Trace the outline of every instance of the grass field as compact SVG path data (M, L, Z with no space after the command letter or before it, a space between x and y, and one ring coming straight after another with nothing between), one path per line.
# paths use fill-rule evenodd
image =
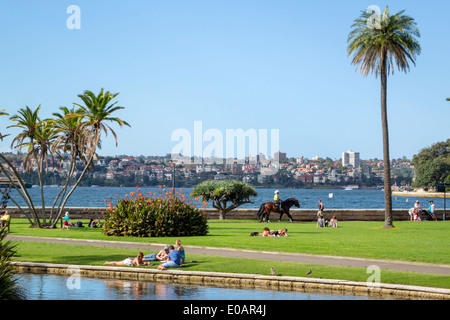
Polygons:
M450 258L449 234L450 224L443 222L395 222L396 229L391 230L381 229L382 222L341 222L339 228L318 228L312 223L273 223L268 225L272 229L288 228L289 237L271 238L251 237L250 233L254 231L260 232L265 225L250 221L209 221L209 235L202 237L180 237L183 245L238 248L243 249L328 255L423 262L441 264L449 264ZM188 263L182 270L249 273L269 275L271 266L275 268L280 275L291 276L305 276L307 270L312 269L314 277L358 281L367 281L368 275L365 268L355 268L280 262L246 259L216 257L190 254L187 250L187 261L196 260L196 263ZM14 260L21 261L92 265L101 265L106 261L121 260L128 256L135 256L137 250L73 245L62 245L28 242L18 242L18 257ZM15 222L11 228L11 234L18 235L123 241L173 244L177 238L137 238L107 237L102 234L100 229L82 228L74 228L63 230L30 229L26 223L20 223ZM446 288L450 288L450 276L444 276L382 270L381 282Z
M209 235L200 237L181 237L182 245L195 245L269 251L344 256L366 258L396 260L442 264L450 264L450 223L440 221L436 222L413 222L405 221L395 222L396 229L381 229L382 222L341 222L338 228L316 228L315 223L280 223L262 224L251 221L220 221L214 220L209 222ZM18 224L13 223L11 233L16 235L75 238L86 239L143 242L167 244L174 243L177 238L172 237L162 238L138 238L108 237L103 235L100 229L85 228L73 228L69 230L51 229L30 229L26 223ZM265 225L272 229L288 228L289 237L270 238L256 237L251 237L250 233L254 231L261 232Z

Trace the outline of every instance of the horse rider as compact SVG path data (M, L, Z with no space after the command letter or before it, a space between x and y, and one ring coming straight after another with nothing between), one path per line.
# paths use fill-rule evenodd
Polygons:
M281 212L282 209L281 206L282 201L279 196L279 192L277 189L274 193L274 203L277 208L278 206L279 211Z

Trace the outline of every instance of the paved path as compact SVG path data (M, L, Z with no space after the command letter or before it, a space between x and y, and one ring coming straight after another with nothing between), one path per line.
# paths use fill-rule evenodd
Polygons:
M277 261L340 266L351 267L359 267L366 268L372 265L376 265L383 270L408 271L422 273L444 275L450 275L450 265L421 263L358 258L334 256L325 256L305 254L282 253L236 249L193 246L183 245L185 249L188 253L220 256L225 257L231 257ZM22 241L82 245L89 245L93 246L123 248L137 249L143 251L159 251L165 245L161 244L96 240L72 239L63 238L43 237L21 236L7 235L6 239L14 241Z

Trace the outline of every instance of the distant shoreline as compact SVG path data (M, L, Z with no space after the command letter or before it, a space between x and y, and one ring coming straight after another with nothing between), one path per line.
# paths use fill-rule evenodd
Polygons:
M418 197L437 198L444 198L444 193L430 192L431 193L425 192L412 192L404 191L402 192L392 192L393 197L394 196L411 197Z

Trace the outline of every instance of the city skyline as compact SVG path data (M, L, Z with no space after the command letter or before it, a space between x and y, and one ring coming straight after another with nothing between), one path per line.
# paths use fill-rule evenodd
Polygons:
M450 137L447 120L450 116L449 95L450 81L448 77L450 43L444 41L450 28L448 1L438 0L431 5L418 1L319 1L314 2L270 1L208 1L182 2L134 1L125 3L118 1L72 2L27 2L26 7L14 2L2 3L0 7L0 29L9 31L3 35L6 49L2 54L0 85L0 109L14 115L20 108L42 105L41 118L48 117L61 106L71 107L73 102L81 102L76 96L86 90L97 92L102 88L118 93L118 105L126 107L115 115L131 123L131 128L112 127L118 135L118 148L111 136L104 138L100 153L134 155L170 153L175 143L170 138L175 130L184 129L192 133L195 121L202 121L205 130L218 130L224 137L227 129L279 130L279 149L289 157L304 156L310 159L316 155L338 159L343 150L358 150L365 159L382 158L379 80L375 76L363 77L356 70L347 54L347 39L351 24L369 6L389 7L392 14L405 9L407 14L415 18L422 35L420 39L423 51L408 74L397 72L388 78L388 108L391 158L411 157L422 149ZM11 139L18 131L4 128L11 124L6 117L0 117L1 134L10 134L0 145L0 151L8 151ZM68 10L74 4L81 11L79 28L69 28L73 13Z

